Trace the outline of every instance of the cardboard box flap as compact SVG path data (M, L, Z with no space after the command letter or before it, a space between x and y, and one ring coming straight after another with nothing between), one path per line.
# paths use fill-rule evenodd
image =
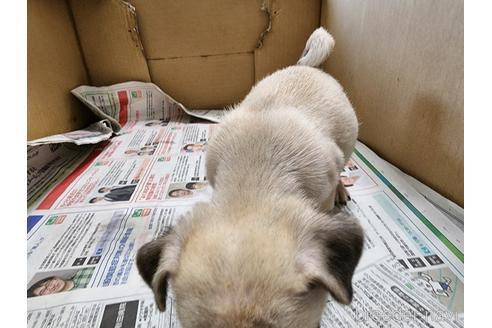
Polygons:
M50 135L76 130L85 127L97 118L70 94L71 89L82 84L88 84L89 80L73 26L69 7L65 1L40 0L29 0L27 8L28 18L27 89L28 104L27 117L28 132L27 139L32 140Z
M168 0L132 0L131 3L136 7L139 24L142 34L142 40L145 48L147 59L161 59L211 55L244 53L253 51L262 32L268 24L267 18L261 8L263 0L246 1L242 0L223 1L213 0L182 0L178 1Z
M242 53L244 54L221 55L198 57L190 57L160 60L150 60L149 64L152 74L154 83L175 99L182 103L188 108L201 108L206 109L220 108L234 103L243 98L249 91L254 83L254 58L252 53Z
M200 108L225 107L241 101L256 81L280 68L296 63L310 34L320 25L320 0L297 1L293 0L224 1L210 0L197 2L189 0L183 1L132 0L131 2L136 8L141 35L153 82L189 108Z
M140 39L134 8L129 3L119 0L108 0L104 1L92 0L77 1L71 0L70 4L73 14L75 25L80 41L89 74L93 85L97 86L113 84L133 80L150 82L150 76Z

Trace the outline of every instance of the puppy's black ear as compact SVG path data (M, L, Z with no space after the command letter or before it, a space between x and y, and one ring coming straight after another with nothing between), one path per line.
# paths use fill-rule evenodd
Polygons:
M136 258L136 262L138 270L141 276L146 283L152 288L152 280L159 264L162 252L165 245L165 237L160 237L157 239L149 242L141 247L138 251Z
M319 240L317 245L321 245L322 251L321 255L316 262L317 268L311 272L310 279L310 284L320 285L328 291L338 303L349 304L352 300L353 296L352 281L353 274L362 254L364 239L363 231L356 218L349 214L344 212L340 212L336 214L329 215L326 222L318 235Z
M168 278L168 271L164 269L160 269L161 258L163 257L164 249L166 248L167 240L167 236L162 236L142 246L139 250L136 257L136 262L138 270L141 276L146 283L153 290L156 302L160 311L165 311L166 305Z

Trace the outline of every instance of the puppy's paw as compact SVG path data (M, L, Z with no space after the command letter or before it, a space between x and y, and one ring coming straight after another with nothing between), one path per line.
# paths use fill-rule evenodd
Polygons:
M337 186L335 198L335 205L338 206L346 206L348 201L352 200L348 191L345 187L341 181L340 180Z

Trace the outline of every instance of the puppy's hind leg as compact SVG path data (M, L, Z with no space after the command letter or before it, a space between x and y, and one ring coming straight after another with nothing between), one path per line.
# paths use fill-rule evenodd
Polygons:
M346 206L348 201L352 200L351 199L350 194L341 181L340 180L337 186L330 195L322 204L322 208L327 211L331 211L335 206L341 207L342 206Z
M348 201L352 200L348 191L343 184L341 180L340 180L337 186L335 193L335 205L342 206L346 205Z

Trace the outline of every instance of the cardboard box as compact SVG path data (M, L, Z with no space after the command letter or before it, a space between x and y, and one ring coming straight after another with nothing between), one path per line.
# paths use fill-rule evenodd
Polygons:
M463 200L463 2L456 0L445 2L425 2L338 0L228 0L177 1L165 0L133 0L128 3L120 0L28 0L28 140L81 128L97 119L68 93L74 87L85 84L99 86L132 80L151 81L189 108L221 108L240 101L256 81L280 68L296 63L309 34L320 25L326 26L336 39L335 51L324 66L346 89L361 122L360 139L384 158L462 206Z

